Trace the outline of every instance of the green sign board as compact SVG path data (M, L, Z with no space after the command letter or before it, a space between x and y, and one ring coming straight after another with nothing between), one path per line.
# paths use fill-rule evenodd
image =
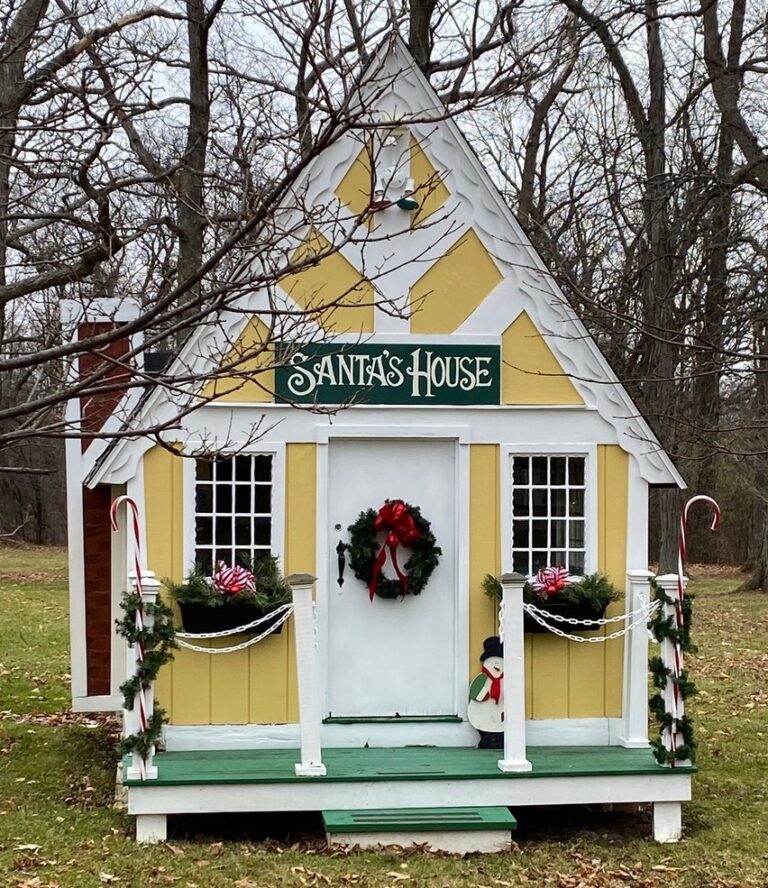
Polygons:
M290 344L282 347L285 363L276 367L276 393L279 401L304 404L339 404L354 403L392 405L499 405L501 389L501 358L499 345L455 344L312 343L304 345Z

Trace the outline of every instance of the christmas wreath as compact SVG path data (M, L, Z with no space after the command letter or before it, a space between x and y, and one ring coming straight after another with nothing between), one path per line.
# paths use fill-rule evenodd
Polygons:
M371 602L375 595L387 599L394 599L408 594L417 595L421 593L438 563L442 552L431 529L430 522L423 517L419 508L398 500L387 500L379 510L369 509L361 513L355 523L349 526L350 540L346 547L349 554L349 563L356 577L368 586ZM391 579L384 576L382 571L388 552L398 579ZM411 554L401 570L398 560L398 546L410 549ZM382 544L379 537L383 533L385 537Z

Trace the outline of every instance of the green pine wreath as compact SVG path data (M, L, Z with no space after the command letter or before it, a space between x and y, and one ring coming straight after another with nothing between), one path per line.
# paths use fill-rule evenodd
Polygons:
M419 538L410 549L411 555L401 568L407 577L407 594L418 595L423 591L439 561L442 551L437 544L429 521L422 516L419 507L404 503L419 533ZM348 527L350 541L346 546L350 565L356 577L369 586L373 575L374 563L383 543L384 534L373 529L378 512L372 508L360 513L356 521ZM376 589L376 596L386 599L395 599L403 596L400 580L388 578L382 573L379 577Z

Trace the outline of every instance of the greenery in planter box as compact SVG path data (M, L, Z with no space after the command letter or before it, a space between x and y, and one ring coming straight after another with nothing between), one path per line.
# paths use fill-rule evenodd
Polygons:
M210 578L198 565L191 571L185 582L178 584L164 579L164 584L175 600L180 603L218 607L233 603L249 603L257 609L266 612L291 601L291 589L281 574L276 556L264 555L255 558L244 568L252 574L255 588L241 588L234 592L223 592L215 583L216 574Z
M535 590L529 581L525 583L523 590L524 601L536 605L560 603L583 607L597 613L602 613L610 603L620 598L621 594L604 574L594 573L580 578L578 583L568 584L553 595L547 595ZM492 575L486 574L481 584L483 592L496 602L500 602L502 597L502 588L500 582Z
M267 611L292 601L291 588L282 575L278 565L277 556L267 555L256 557L249 565L255 579L256 589L251 599L253 603L257 608Z

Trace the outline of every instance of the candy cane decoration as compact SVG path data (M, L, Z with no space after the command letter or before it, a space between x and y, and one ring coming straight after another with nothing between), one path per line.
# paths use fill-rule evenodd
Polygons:
M670 766L675 767L678 739L678 719L682 717L682 703L679 682L683 669L683 653L680 639L684 623L683 607L682 606L685 595L685 570L687 559L687 544L688 514L692 505L702 501L710 506L713 514L710 530L715 531L720 524L721 512L719 505L713 498L705 495L698 495L691 498L683 507L680 514L677 578L677 593L674 604L674 619L677 635L673 646L672 681L672 725L669 730L670 750L672 754Z
M120 505L125 504L126 510L132 513L134 568L135 582L138 600L136 611L136 628L139 639L135 647L137 662L140 669L143 664L145 657L145 647L142 637L144 626L143 596L141 561L141 544L139 512L136 502L129 496L121 495L112 502L110 510L110 520L112 531L119 531L118 512ZM139 713L139 729L143 732L149 729L149 717L145 689L142 685L138 690ZM145 781L147 773L147 757L142 753L139 764L141 779Z

